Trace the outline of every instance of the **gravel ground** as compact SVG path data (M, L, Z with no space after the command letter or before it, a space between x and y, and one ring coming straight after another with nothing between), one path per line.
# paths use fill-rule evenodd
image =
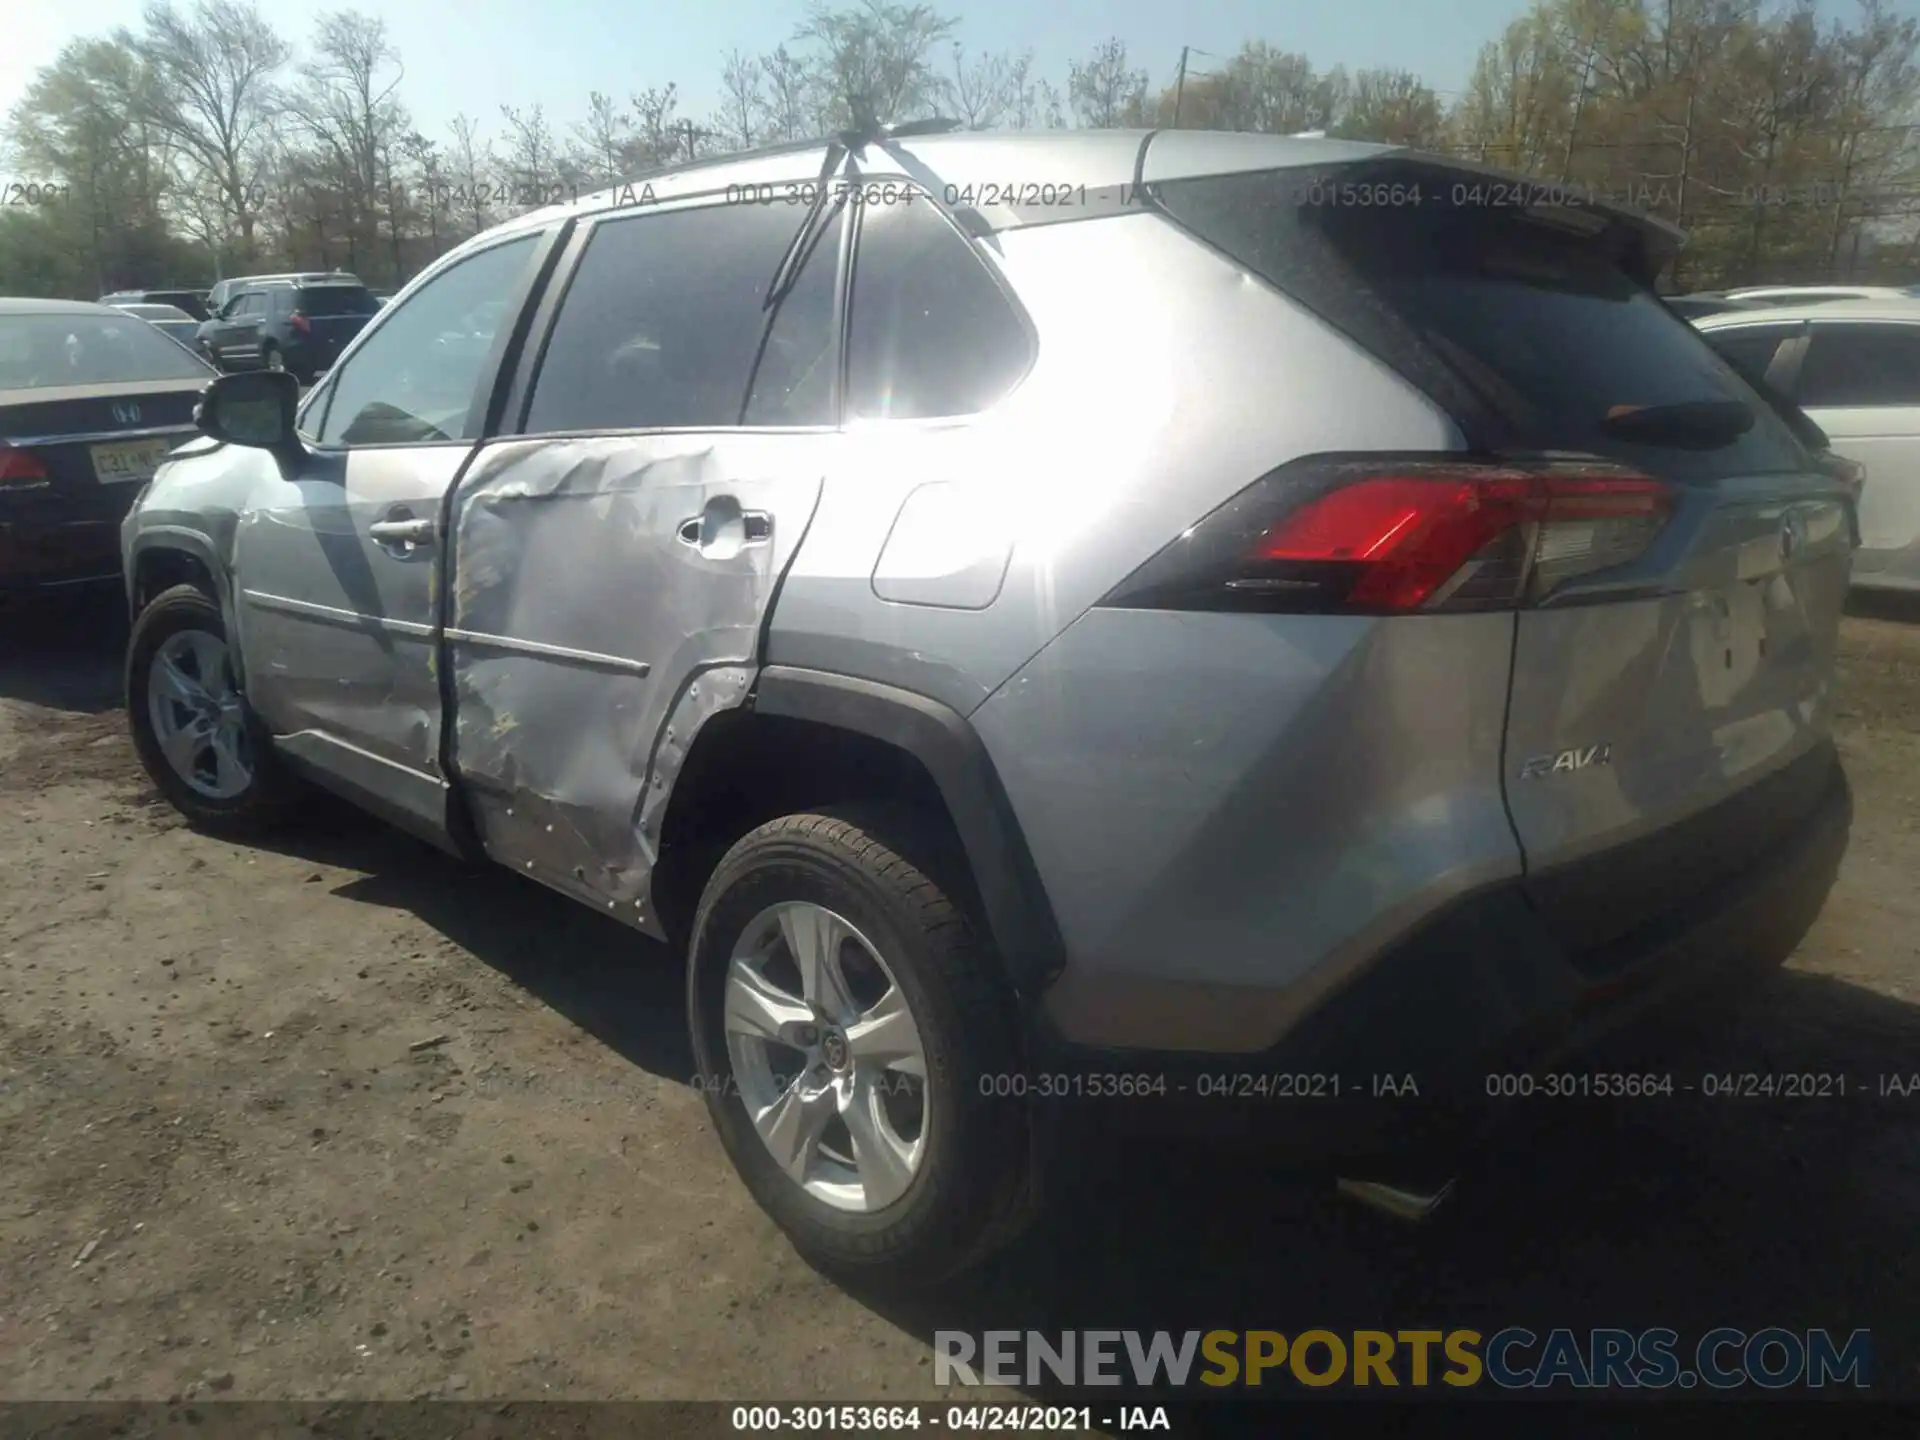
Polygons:
M692 1089L677 968L632 933L503 871L471 872L376 824L335 810L272 848L239 847L185 830L142 781L116 705L123 627L112 600L0 616L0 1398L931 1398L934 1329L1628 1326L1873 1328L1880 1392L1920 1396L1919 1099L1552 1103L1466 1175L1453 1208L1423 1232L1403 1230L1329 1199L1325 1187L1243 1155L1134 1141L1093 1155L1072 1209L968 1284L907 1304L845 1293L804 1267L733 1179ZM1824 915L1787 972L1734 1017L1666 1043L1676 1071L1843 1071L1859 1079L1920 1069L1920 623L1885 612L1846 621L1841 738L1859 801L1852 851Z

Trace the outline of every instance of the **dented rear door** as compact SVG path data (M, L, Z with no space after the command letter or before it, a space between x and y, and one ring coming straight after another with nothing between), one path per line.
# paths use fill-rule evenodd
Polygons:
M504 442L484 451L454 497L454 564L446 638L454 700L454 761L489 855L508 866L640 922L672 778L705 717L740 703L751 684L772 592L806 529L820 493L824 455L811 443L739 433Z
M838 302L844 265L844 216L827 216L778 305L768 306L770 284L803 220L798 208L707 203L611 212L581 234L566 274L510 437L486 445L455 491L450 512L452 555L444 637L453 711L452 760L487 852L497 861L647 929L646 897L673 780L704 720L745 700L759 662L762 632L778 584L807 530L838 445Z

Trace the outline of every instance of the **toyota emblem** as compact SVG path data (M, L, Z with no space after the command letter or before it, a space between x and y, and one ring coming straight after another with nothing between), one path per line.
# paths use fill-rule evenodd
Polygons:
M132 425L138 423L141 418L140 407L136 404L128 402L113 404L111 413L116 423L123 425Z

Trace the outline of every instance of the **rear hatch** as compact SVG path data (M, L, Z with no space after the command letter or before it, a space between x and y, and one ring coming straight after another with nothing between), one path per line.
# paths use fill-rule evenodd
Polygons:
M1747 867L1817 807L1831 778L1830 715L1838 625L1852 554L1850 499L1774 409L1657 299L1651 282L1678 237L1656 223L1586 204L1536 205L1516 182L1400 153L1337 164L1164 181L1154 191L1175 220L1341 330L1442 405L1462 431L1457 455L1370 463L1374 479L1283 529L1266 552L1330 566L1323 536L1374 523L1382 556L1423 525L1454 573L1445 583L1401 587L1402 609L1510 608L1514 639L1502 782L1534 906L1574 953L1590 957L1718 880ZM1407 494L1410 478L1451 486L1450 540ZM1374 575L1347 592L1394 614L1394 586ZM1350 567L1377 552L1347 542L1338 559Z
M379 310L378 302L363 285L334 283L299 286L295 292L295 328L302 331L313 351L315 368L326 368Z

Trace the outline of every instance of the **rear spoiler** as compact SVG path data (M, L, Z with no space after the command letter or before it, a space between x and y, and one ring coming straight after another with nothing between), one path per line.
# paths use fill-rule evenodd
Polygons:
M1579 181L1562 182L1527 176L1453 157L1398 146L1389 153L1393 159L1438 169L1491 186L1501 186L1509 194L1517 191L1522 199L1533 201L1519 207L1532 218L1599 237L1607 233L1624 268L1651 289L1687 242L1687 232L1656 215L1610 200L1605 192Z

